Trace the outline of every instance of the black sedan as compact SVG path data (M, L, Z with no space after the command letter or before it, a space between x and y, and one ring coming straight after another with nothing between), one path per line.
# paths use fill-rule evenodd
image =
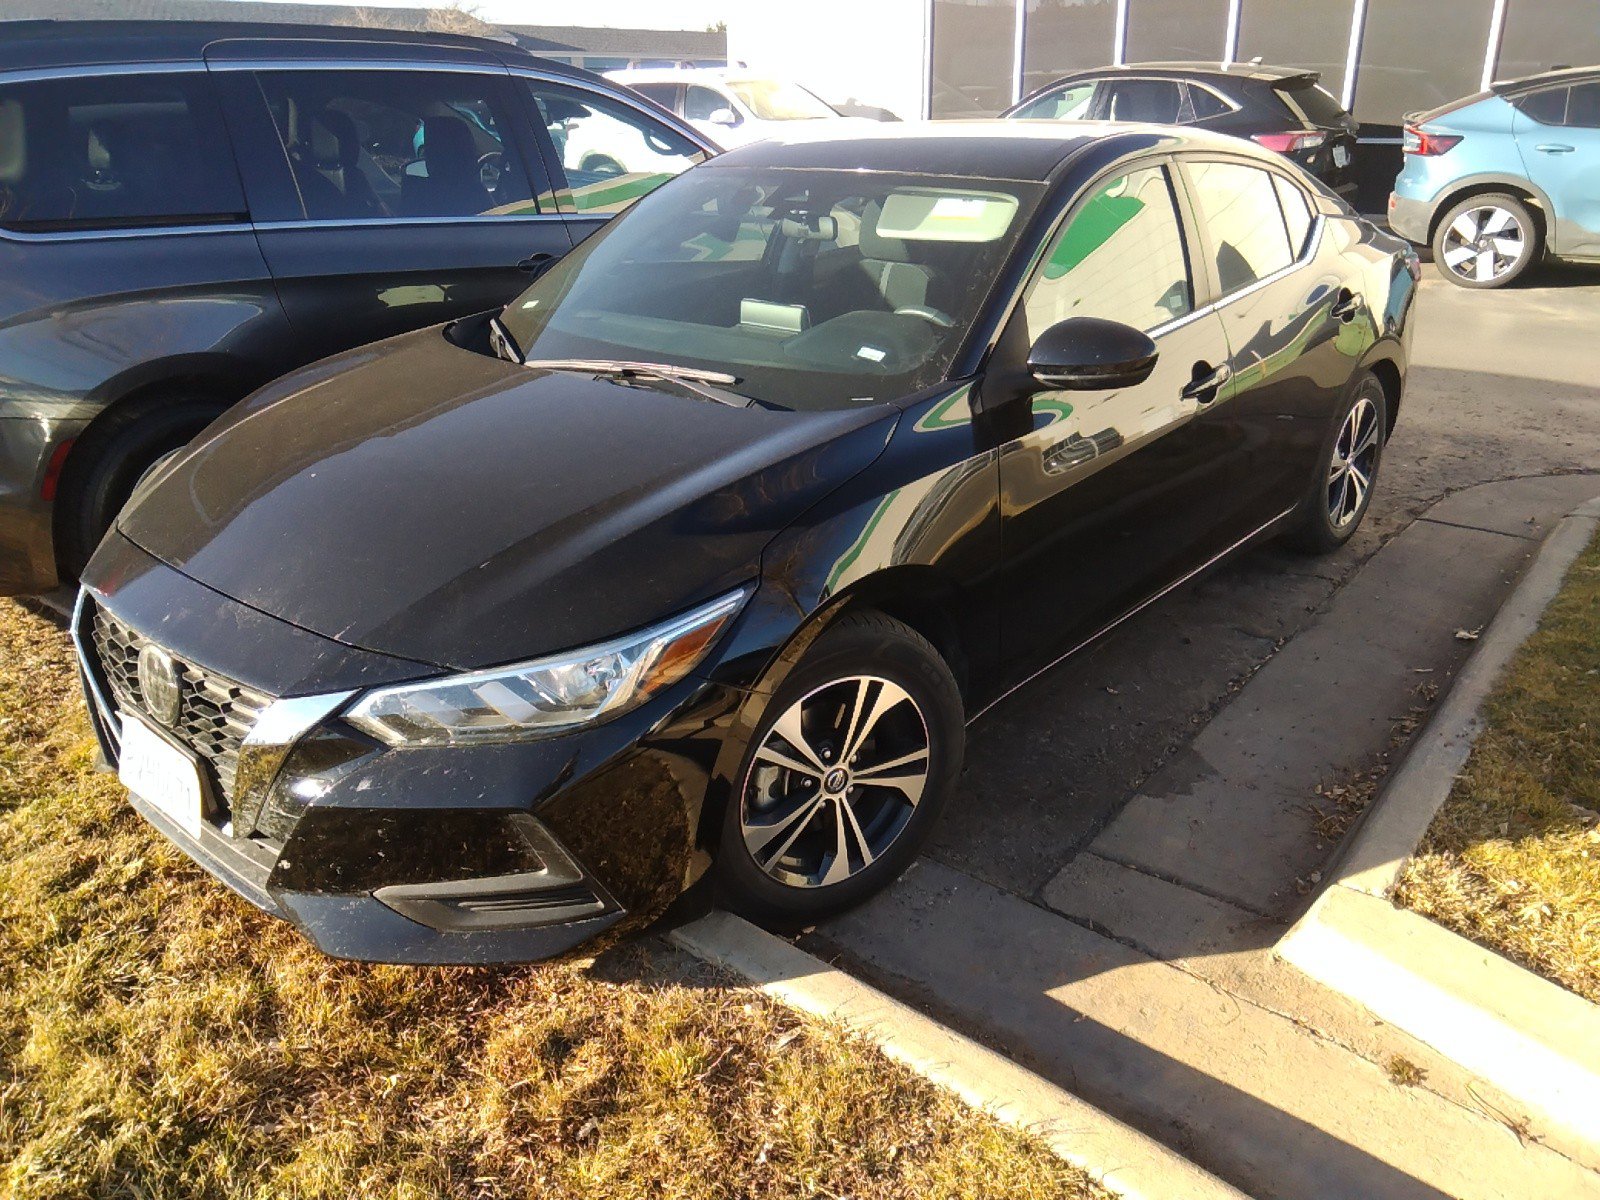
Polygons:
M97 730L141 812L212 873L337 956L412 962L534 960L643 923L709 870L724 902L764 922L801 923L865 899L908 867L949 796L962 763L964 727L1006 693L1234 550L1278 534L1311 553L1337 550L1361 523L1401 401L1417 266L1410 248L1354 217L1277 156L1236 140L1138 125L1058 128L990 122L755 144L688 171L587 241L506 308L325 359L259 391L143 484L89 565L74 625Z

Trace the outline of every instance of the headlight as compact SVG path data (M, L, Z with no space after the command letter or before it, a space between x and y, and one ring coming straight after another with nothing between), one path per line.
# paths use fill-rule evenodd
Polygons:
M389 745L460 745L518 740L558 733L615 717L683 678L697 664L751 593L744 587L706 605L645 630L600 645L511 666L378 689L366 693L344 717L347 721Z

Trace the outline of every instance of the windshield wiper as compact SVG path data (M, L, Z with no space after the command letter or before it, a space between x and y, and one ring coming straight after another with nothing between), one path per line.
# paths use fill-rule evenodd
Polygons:
M595 359L523 360L523 365L536 369L570 371L622 379L654 379L676 383L702 397L732 407L749 407L756 402L751 398L720 389L742 382L740 377L731 374L671 364Z

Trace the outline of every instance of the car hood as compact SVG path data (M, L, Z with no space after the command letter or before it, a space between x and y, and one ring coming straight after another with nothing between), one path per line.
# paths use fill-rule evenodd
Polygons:
M886 404L824 414L733 408L664 387L630 385L571 373L531 370L456 347L434 328L337 356L283 378L236 408L140 490L118 521L124 535L158 559L219 593L352 647L468 670L578 646L638 628L737 586L757 574L761 552L777 532L880 455L899 412Z

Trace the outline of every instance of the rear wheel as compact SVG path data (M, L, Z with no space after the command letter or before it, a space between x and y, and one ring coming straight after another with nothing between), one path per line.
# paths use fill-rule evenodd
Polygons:
M1508 194L1483 194L1468 198L1451 208L1440 221L1434 235L1432 248L1436 265L1445 278L1463 287L1483 289L1504 286L1521 276L1543 255L1542 229L1525 203Z
M791 926L849 908L890 883L912 863L952 790L964 749L964 720L959 691L950 670L933 646L906 625L875 611L846 616L824 634L771 699L746 753L737 790L725 812L716 870L722 900L733 910L767 925Z
M226 403L203 397L164 396L142 398L110 411L84 435L69 458L56 520L59 566L64 580L75 580L140 479L156 464L184 446L228 407Z
M1329 554L1344 545L1356 531L1369 508L1382 457L1387 426L1387 395L1380 380L1368 371L1358 379L1333 440L1326 450L1286 541L1295 548L1310 554Z

